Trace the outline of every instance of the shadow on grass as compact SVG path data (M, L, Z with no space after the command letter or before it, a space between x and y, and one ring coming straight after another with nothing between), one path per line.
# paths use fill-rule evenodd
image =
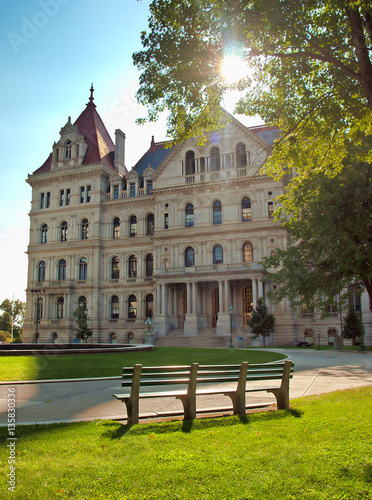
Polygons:
M156 423L140 424L132 426L119 424L109 422L102 424L106 427L111 427L105 431L102 436L112 439L119 439L127 435L134 436L138 435L159 434L180 432L185 433L213 428L229 427L239 425L246 425L258 421L266 421L279 420L290 417L300 418L303 412L295 409L272 411L268 412L251 414L240 416L218 417L197 419L193 420L175 421Z

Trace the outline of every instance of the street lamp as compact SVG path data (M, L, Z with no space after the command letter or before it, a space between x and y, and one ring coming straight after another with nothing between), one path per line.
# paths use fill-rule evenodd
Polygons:
M230 317L230 341L229 348L233 348L234 347L232 341L232 325L233 315L233 311L234 311L232 306L231 305L229 313Z
M320 349L320 343L321 331L319 330L317 331L318 337L318 349Z
M40 318L39 317L39 302L41 297L45 292L45 290L39 289L32 289L30 290L33 295L36 294L37 297L36 302L36 322L35 339L35 343L38 343L38 331L39 319L42 319Z

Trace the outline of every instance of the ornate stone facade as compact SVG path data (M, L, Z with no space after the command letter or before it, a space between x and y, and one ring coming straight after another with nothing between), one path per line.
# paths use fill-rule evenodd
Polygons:
M153 329L161 335L171 335L173 329L182 330L185 336L197 336L203 329L210 329L218 336L229 335L231 313L234 334L242 335L247 343L251 340L246 322L258 297L266 295L269 286L261 281L265 273L260 263L263 258L286 244L286 235L272 219L275 199L282 192L283 186L260 172L277 132L267 127L246 128L233 117L224 129L209 135L205 145L200 147L195 139L176 145L152 141L149 149L128 173L125 167L125 135L117 129L114 145L95 108L92 91L86 108L73 125L70 119L60 132L60 137L47 161L26 180L32 187L27 302L24 341L33 341L37 332L39 342L72 342L75 336L76 319L72 313L82 304L86 307L95 342L127 342L134 334L134 341L142 343L146 317L153 318ZM340 329L340 315L333 310L325 320L310 311L300 314L291 310L287 302L269 307L277 319L277 328L272 340L276 344L294 344L305 339L326 344ZM362 306L368 315L367 297L362 297Z

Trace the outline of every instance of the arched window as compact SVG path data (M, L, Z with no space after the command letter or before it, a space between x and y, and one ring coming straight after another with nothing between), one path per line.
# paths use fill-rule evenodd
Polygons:
M252 262L253 260L253 245L249 242L245 242L242 249L242 254L243 262Z
M38 282L41 282L45 281L45 278L46 262L43 260L39 262L38 267Z
M47 242L47 236L48 228L47 224L43 224L41 227L41 241L40 239L41 244L46 244Z
M239 142L236 147L236 164L237 168L243 168L247 166L247 158L246 147L244 143L240 142Z
M148 236L154 235L154 215L152 214L148 214L146 224L146 232Z
M66 221L64 221L61 223L60 230L60 238L61 242L63 242L67 241L67 235L68 225Z
M137 317L137 299L135 295L130 295L128 299L128 318L132 319Z
M64 299L63 297L59 297L57 300L57 319L62 319L64 315Z
M194 208L192 204L187 204L185 210L185 226L188 227L193 227L194 223Z
M60 259L58 263L58 280L61 281L65 280L66 278L66 260L64 259Z
M221 224L222 222L222 206L220 201L215 201L213 204L213 224Z
M153 275L153 256L152 254L148 254L146 257L146 263L145 261L146 267L146 277L152 277Z
M128 236L132 237L136 236L137 232L137 217L133 215L133 216L130 217L130 235Z
M71 140L66 140L64 146L65 156L64 154L65 160L67 160L71 159Z
M194 249L191 247L187 247L185 251L185 267L191 267L195 265L194 253Z
M193 175L195 172L195 155L194 151L190 150L186 152L185 159L185 175Z
M111 299L111 319L118 319L119 317L119 299L117 295L114 295Z
M153 315L153 296L152 294L148 294L146 297L146 302L145 306L146 312L146 318L150 317L150 319Z
M88 231L89 225L88 218L87 220L86 218L82 220L81 225L81 239L84 240L88 239Z
M211 148L210 153L210 170L213 171L219 171L220 169L220 151L218 147L216 146L215 146Z
M221 245L216 245L213 249L213 264L218 264L223 263L223 249Z
M116 256L115 255L112 259L111 264L111 279L119 279L120 275L120 262L118 257Z
M117 216L113 221L113 229L112 238L114 239L118 239L120 236L120 220Z
M243 199L241 203L242 209L242 221L251 221L252 219L251 202L250 198L247 198L247 197Z
M83 295L84 296L80 296L78 300L78 308L84 308L85 312L86 315L87 313L87 300L85 296Z
M83 257L79 259L79 280L86 280L87 278L87 258Z
M128 277L131 278L136 278L137 276L137 258L135 255L131 255L129 258L128 263Z

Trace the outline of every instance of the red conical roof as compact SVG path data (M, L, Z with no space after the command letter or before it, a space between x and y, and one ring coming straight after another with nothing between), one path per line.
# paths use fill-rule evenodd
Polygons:
M100 116L96 110L96 107L93 101L93 84L91 88L91 95L84 111L83 111L75 122L74 125L84 137L88 147L82 164L84 165L103 162L108 166L114 168L113 159L113 153L115 150L115 146ZM51 154L41 167L33 173L40 173L50 171L51 167Z

